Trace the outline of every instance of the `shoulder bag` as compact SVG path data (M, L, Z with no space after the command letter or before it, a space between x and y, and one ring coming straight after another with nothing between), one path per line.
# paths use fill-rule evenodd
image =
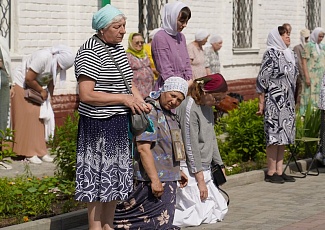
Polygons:
M221 191L227 198L227 206L229 206L230 200L228 193L219 187L224 184L227 181L222 170L222 167L218 164L211 164L211 175L214 183L220 192Z
M147 115L143 110L140 114L131 114L130 121L130 131L131 131L133 135L137 136L141 134L148 128L150 124L149 119ZM93 36L93 37L98 43L102 45L107 52L110 57L119 71L129 92L129 94L132 94L132 91L123 73L118 64L115 60L111 54L109 50L106 46L97 36Z
M237 108L238 108L239 102L239 100L235 98L228 95L226 95L225 98L220 101L215 107L223 112L228 113L228 112L233 110Z
M24 98L29 101L39 105L42 105L44 101L40 93L37 91L31 88L26 86L24 90Z

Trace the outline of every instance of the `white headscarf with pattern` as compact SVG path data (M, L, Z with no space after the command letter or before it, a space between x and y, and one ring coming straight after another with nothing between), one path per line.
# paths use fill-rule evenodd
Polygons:
M279 35L278 27L276 27L272 29L268 35L267 42L267 50L272 49L272 48L279 51L283 52L284 55L286 60L294 65L295 65L295 63L294 52L288 47L286 45L282 39L280 33Z

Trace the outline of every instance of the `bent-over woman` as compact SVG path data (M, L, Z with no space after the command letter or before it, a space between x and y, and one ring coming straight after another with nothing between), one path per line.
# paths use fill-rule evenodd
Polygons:
M170 77L165 82L161 90L150 93L150 100L154 107L149 114L149 117L152 121L154 125L154 132L146 132L136 137L136 150L134 154L134 190L130 195L128 199L118 204L115 215L115 229L179 229L173 225L173 220L175 211L177 182L179 182L181 187L187 185L187 178L180 170L178 156L176 156L176 148L183 148L183 144L180 135L178 139L172 133L180 133L179 123L176 115L170 112L182 103L187 93L188 87L187 81L179 77Z

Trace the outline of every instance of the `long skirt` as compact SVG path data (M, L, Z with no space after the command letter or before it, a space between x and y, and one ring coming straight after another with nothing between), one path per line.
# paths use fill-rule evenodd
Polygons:
M128 137L128 124L127 115L115 115L109 118L103 119L96 119L80 115L78 131L77 148L76 177L76 186L75 199L79 201L88 202L93 202L97 201L104 202L109 202L115 200L123 200L127 199L128 195L132 190L133 180L132 160L130 150L130 143Z
M211 223L215 223L218 221L222 221L228 210L227 203L225 199L218 189L214 184L211 178L210 170L203 171L204 175L205 182L208 189L208 197L205 201L201 201L200 197L200 193L198 188L196 179L192 173L190 174L187 167L181 167L182 171L188 176L188 184L186 187L177 189L176 198L176 208L174 220L173 224L182 227L193 226L197 226L204 223L208 224Z
M35 104L26 100L24 97L24 89L16 84L14 88L15 95L11 100L11 104L12 128L14 131L14 139L13 150L17 155L29 157L36 156L41 157L47 154L47 150L45 138L45 127L42 119L39 118L40 114L40 105Z
M150 182L143 182L137 181L134 185L134 190L127 200L118 204L115 213L114 225L114 229L131 229L151 230L158 229L162 230L175 229L180 229L172 224L174 216L175 209L176 193L177 181L169 182L163 182L164 192L160 198L156 198L153 194L151 189Z
M0 71L0 115L0 130L4 130L3 131L8 127L9 127L8 121L9 115L9 107L10 97L9 80L7 74L3 74L5 73L1 70ZM1 132L0 135L1 137Z

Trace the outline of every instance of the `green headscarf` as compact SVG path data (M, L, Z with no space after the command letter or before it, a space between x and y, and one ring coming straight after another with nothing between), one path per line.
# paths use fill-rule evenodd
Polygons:
M104 28L106 26L118 15L123 15L123 14L120 10L109 4L106 5L106 6L102 8L97 12L93 15L92 22L92 28L97 31Z
M146 54L142 45L142 49L139 51L135 50L133 46L132 45L132 39L134 35L135 34L139 34L137 33L132 33L129 35L128 42L128 50L127 48L126 52L131 54L137 57L138 58L145 58L146 56ZM140 36L142 36L141 33Z

